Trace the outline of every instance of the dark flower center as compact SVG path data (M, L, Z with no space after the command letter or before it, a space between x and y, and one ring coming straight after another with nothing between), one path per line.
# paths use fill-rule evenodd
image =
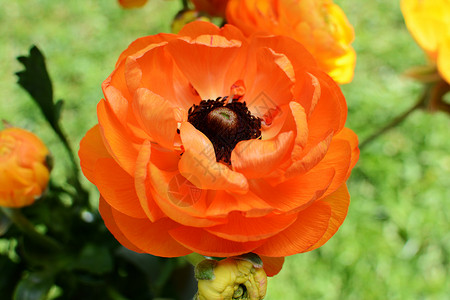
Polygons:
M202 100L199 105L194 105L189 109L188 116L188 121L197 129L206 135L213 145L215 150L216 160L229 164L231 163L231 153L239 141L261 138L261 120L251 114L247 107L245 102L240 102L235 99L231 102L227 103L228 97L220 97L215 100Z

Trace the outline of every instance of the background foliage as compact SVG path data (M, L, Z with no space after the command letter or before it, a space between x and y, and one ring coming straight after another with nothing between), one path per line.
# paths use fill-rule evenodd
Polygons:
M341 229L325 246L312 252L288 257L282 272L269 281L268 299L445 299L450 293L449 265L450 251L450 141L449 137L450 119L446 114L416 111L402 124L370 144L365 148L348 184L352 198L348 216ZM143 9L122 11L115 0L80 1L26 0L9 1L1 0L2 8L0 12L0 58L2 69L0 76L0 118L38 134L47 144L55 157L55 168L51 176L56 183L64 184L64 171L70 163L64 150L28 95L16 83L17 79L14 73L22 69L15 57L28 53L31 44L37 44L47 57L47 65L54 84L55 99L64 99L63 126L73 145L77 145L86 131L96 123L96 104L102 97L100 84L111 72L120 53L132 41L138 37L159 32L169 32L171 19L181 7L179 1L151 0ZM400 75L411 66L424 64L426 59L405 28L398 1L386 0L363 1L351 0L336 0L346 13L356 32L355 48L358 56L354 82L342 87L348 102L349 110L347 125L363 139L376 129L413 105L421 93L421 86ZM8 255L10 244L0 239L0 255ZM85 181L88 188L95 189Z

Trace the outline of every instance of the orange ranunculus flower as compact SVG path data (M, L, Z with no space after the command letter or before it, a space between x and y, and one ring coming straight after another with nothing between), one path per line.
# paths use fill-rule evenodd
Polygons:
M13 207L22 207L34 203L35 199L41 196L47 186L49 179L50 167L48 166L50 155L49 151L40 139L32 133L22 129L16 128L8 128L0 131L0 206Z
M401 8L405 21L407 27L411 34L417 42L426 52L432 62L437 64L437 68L443 79L450 83L450 0L401 0Z
M334 4L332 0L264 0L259 1L251 0L230 0L226 12L227 21L240 29L247 35L257 32L264 32L270 34L285 35L295 39L304 45L314 56L320 68L327 72L335 81L341 84L351 82L353 77L356 59L355 51L350 45L354 38L354 32L344 13L338 5Z
M229 0L192 0L192 2L197 10L203 12L204 12L212 16L217 16L224 17L225 15L225 11L228 1Z
M99 124L93 127L82 140L79 154L84 175L100 190L100 211L107 227L123 245L133 250L166 257L174 257L196 252L206 256L227 257L252 252L262 257L268 276L283 260L278 258L314 249L324 244L338 229L345 218L350 198L345 183L359 156L357 137L351 130L344 128L347 112L346 102L337 84L317 66L311 55L297 41L281 36L253 36L248 39L234 26L228 25L220 29L211 23L196 21L185 26L178 34L160 34L141 38L132 43L120 56L113 72L102 85L105 97L97 106Z
M149 0L118 0L120 5L124 8L135 8L144 6L147 2Z

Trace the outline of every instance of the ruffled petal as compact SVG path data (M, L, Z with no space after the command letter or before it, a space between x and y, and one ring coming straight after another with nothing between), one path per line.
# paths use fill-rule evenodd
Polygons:
M233 212L228 215L228 223L210 227L205 230L221 238L233 241L240 242L258 241L259 240L268 238L277 234L291 225L297 220L297 214L270 214L262 217L250 218L245 217L241 212Z
M293 148L294 133L292 131L279 134L276 138L269 140L248 140L239 142L231 153L231 163L234 170L243 174L248 178L260 178L271 172L285 159L287 152Z
M216 161L213 145L206 136L195 128L192 124L186 122L181 125L180 132L182 142L185 150L179 163L179 170L181 174L187 178L199 188L203 189L224 190L235 192L240 192L245 193L248 189L248 184L244 175L233 171L225 165Z
M329 221L331 217L331 211L330 206L324 203L317 202L306 209L298 213L297 221L285 230L274 236L266 240L263 245L253 251L255 254L274 257L280 257L287 256L308 251L310 247L316 243L323 236L327 229Z
M242 42L237 40L229 40L222 36L218 35L202 35L192 39L180 39L170 42L167 48L181 72L187 79L198 93L202 99L214 99L228 95L230 88L234 82L240 79L239 76L243 67L243 63L236 64L235 60L242 57L239 54L241 50ZM235 69L240 65L240 69ZM228 71L233 69L233 73Z
M253 68L250 64L244 78L245 85L249 88L248 92L243 99L247 104L247 106L253 115L262 118L266 123L271 121L280 114L280 107L287 104L294 99L291 90L294 80L290 71L290 63L284 54L275 53L272 49L265 47L254 49L255 62ZM263 132L263 139L265 138Z
M248 192L245 194L234 195L223 191L216 191L212 199L210 204L207 209L206 214L208 216L222 217L226 217L230 212L234 211L238 211L243 213L247 217L256 217L263 216L268 214L274 210L270 205L252 192Z
M328 241L337 231L342 224L347 214L348 209L350 201L350 196L347 189L347 187L344 183L339 189L325 198L320 200L319 202L323 202L329 205L331 209L331 217L329 222L328 227L324 235L314 244L306 251L310 251L320 247Z
M283 266L285 259L284 257L271 257L263 256L261 255L260 257L263 262L263 267L265 271L267 276L272 277L278 274L281 270Z
M114 236L120 244L131 250L140 253L145 252L139 248L130 241L124 235L117 226L112 213L112 209L110 205L100 196L99 205L99 211L102 218L105 224L108 229Z
M151 155L151 146L149 141L145 141L141 148L137 159L136 166L136 170L134 178L134 184L137 196L139 200L141 206L147 217L153 222L157 221L161 218L165 217L165 215L161 210L154 200L151 191L151 185L147 184L148 176L148 164L150 163Z
M128 134L127 130L122 125L115 117L109 105L103 100L98 103L97 111L102 138L106 148L111 155L121 167L131 175L133 175L135 171L135 163L139 150L141 142L134 137Z
M111 208L113 218L117 227L125 237L140 249L147 253L158 256L165 257L175 257L187 255L192 252L178 243L169 235L169 231L170 231L181 226L166 217L155 222L152 222L146 218L133 218Z
M251 252L263 243L263 241L258 241L242 243L232 241L220 238L212 234L201 228L184 227L180 227L170 231L170 235L181 244L192 251L206 256L221 257L229 257Z
M80 165L83 173L89 181L94 182L94 169L95 163L98 159L111 157L104 145L100 131L99 125L96 125L90 129L83 138L80 143L80 148L78 153L80 160Z
M281 211L297 211L302 209L321 197L329 187L335 175L335 170L331 168L330 169L317 172L313 170L303 175L290 180L285 181L275 186L271 186L267 181L260 179L255 179L249 180L250 190L260 197L274 208Z
M111 206L115 209L120 211L129 216L137 218L142 218L146 217L135 191L133 177L127 173L111 158L102 158L97 160L95 166L95 183L98 188L100 193L105 200Z
M144 88L141 88L136 91L133 103L133 108L138 120L141 125L149 135L152 141L170 150L173 150L175 136L177 133L177 122L175 119L174 109L165 99L149 90Z

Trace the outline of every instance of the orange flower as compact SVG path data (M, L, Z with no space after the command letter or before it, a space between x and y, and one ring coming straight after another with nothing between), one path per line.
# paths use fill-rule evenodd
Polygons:
M135 8L144 6L147 2L149 0L118 0L120 5L124 8Z
M450 83L450 0L401 0L401 7L407 27L411 34L417 42L425 51L433 63L437 64L437 68L443 79Z
M240 29L247 35L257 32L264 32L270 34L285 35L295 39L304 45L313 55L317 61L320 68L327 72L335 81L342 84L351 82L353 77L356 58L355 51L350 45L354 38L353 29L342 10L330 0L264 0L260 1L250 0L230 0L226 12L227 21Z
M228 1L229 0L192 0L193 3L195 7L198 11L204 12L212 16L217 16L224 17L225 15L225 11Z
M120 56L115 69L102 85L105 97L97 106L99 124L92 128L82 140L79 154L84 175L100 190L100 211L107 227L123 245L133 250L166 257L182 256L194 252L207 256L226 257L252 252L261 256L269 277L279 270L282 257L314 249L324 244L338 229L345 217L349 203L349 196L345 182L359 155L356 134L344 127L347 111L345 99L336 83L317 67L311 55L297 41L281 36L253 36L247 40L235 26L227 25L221 29L210 23L197 21L188 24L177 34L160 34L141 38L132 43Z
M32 204L35 200L41 196L46 187L49 180L49 171L48 160L50 157L49 151L39 138L32 133L22 129L16 128L10 128L0 131L0 206L13 207L22 207Z

